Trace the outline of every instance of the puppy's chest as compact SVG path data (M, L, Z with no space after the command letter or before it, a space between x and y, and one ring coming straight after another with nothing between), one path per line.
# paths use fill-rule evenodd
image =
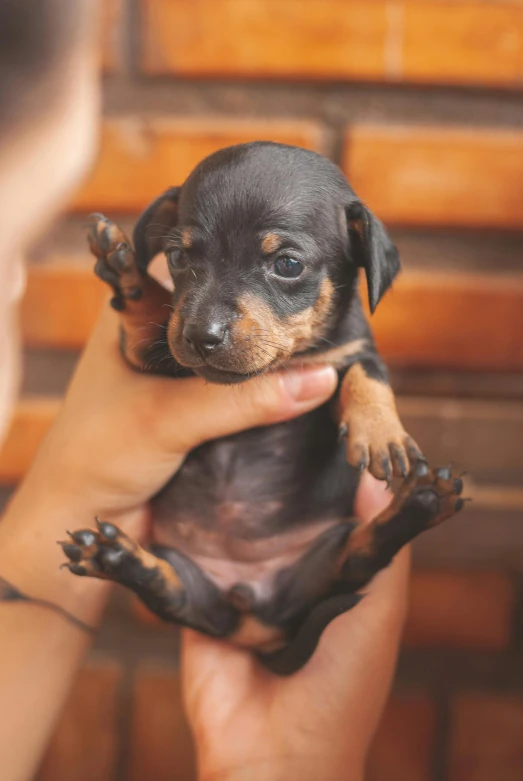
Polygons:
M249 431L204 445L190 453L182 469L153 501L155 536L158 542L175 547L190 556L256 565L261 569L269 562L281 558L307 547L326 526L350 516L357 479L355 472L347 465L343 445L339 443L330 403L294 421Z

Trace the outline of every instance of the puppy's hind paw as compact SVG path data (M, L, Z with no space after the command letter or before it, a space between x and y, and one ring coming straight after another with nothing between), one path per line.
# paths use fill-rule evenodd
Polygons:
M78 576L86 576L119 581L132 569L140 565L140 547L113 524L97 520L97 530L82 529L69 534L70 541L60 542L64 553L69 560L62 565Z
M415 506L424 511L426 519L426 528L436 526L462 509L466 501L471 501L461 497L463 489L463 483L460 477L454 476L450 468L444 467L431 470L425 462L420 461L413 469L401 486L392 503L396 509L408 506Z

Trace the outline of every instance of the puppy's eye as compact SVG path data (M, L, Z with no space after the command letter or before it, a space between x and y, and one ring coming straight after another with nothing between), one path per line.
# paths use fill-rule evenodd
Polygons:
M170 247L165 250L169 268L173 269L177 269L183 267L182 252L181 248L177 247Z
M290 256L281 256L274 262L274 269L277 275L286 278L297 278L302 274L304 266L301 262Z

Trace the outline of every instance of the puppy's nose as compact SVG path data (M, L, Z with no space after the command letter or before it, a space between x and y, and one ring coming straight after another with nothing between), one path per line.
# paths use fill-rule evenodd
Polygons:
M185 324L183 331L183 336L193 349L203 355L209 353L224 341L227 329L226 325L220 322L216 321L202 325L198 324Z

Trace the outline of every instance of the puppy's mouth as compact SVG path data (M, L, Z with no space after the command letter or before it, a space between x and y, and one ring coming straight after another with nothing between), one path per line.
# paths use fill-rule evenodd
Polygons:
M255 371L245 373L216 368L207 364L203 364L202 366L192 367L194 372L210 382L218 384L229 384L227 385L239 384L262 374L266 372L268 367L264 367Z
M252 367L247 365L244 369L239 362L235 362L233 356L227 356L227 361L223 361L222 365L217 365L216 357L202 358L197 358L193 355L187 355L182 351L173 349L173 345L169 345L171 352L176 361L183 367L191 370L197 375L210 382L218 384L240 384L276 368L279 362L277 358L262 366Z

